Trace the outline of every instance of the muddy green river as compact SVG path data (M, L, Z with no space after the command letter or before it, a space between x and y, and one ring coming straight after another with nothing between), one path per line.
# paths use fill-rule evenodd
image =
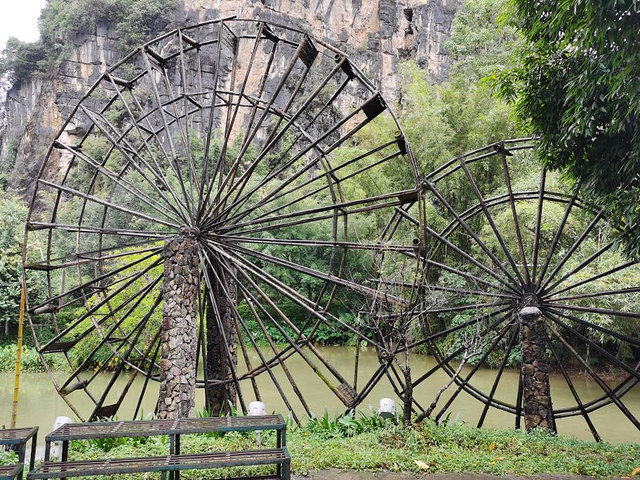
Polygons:
M40 427L40 441L44 441L44 435L50 431L57 416L75 417L64 401L59 397L47 375L23 373L21 380L18 416L18 426L29 426L36 425ZM341 403L301 359L288 365L312 412L320 416L326 408L332 416L341 411ZM640 443L640 432L626 419L617 406L612 404L598 410L590 415L603 440L614 443L627 442ZM449 408L450 419L476 425L484 405L463 391ZM326 347L321 349L323 355L352 382L354 350L348 347ZM10 426L14 379L13 373L0 373L0 425ZM582 417L560 418L557 423L560 434L589 440L593 439ZM448 377L441 372L420 385L415 392L416 399L424 408L431 403L436 393ZM260 390L268 412L278 412L287 415L285 405L265 374L260 379ZM560 374L551 377L551 389L554 408L560 408L576 404L574 398ZM512 403L517 387L518 371L512 370L504 373L496 394L496 399ZM572 380L583 402L597 398L603 394L598 385L585 376L576 374ZM362 386L373 374L379 364L372 349L364 349L361 354L360 366L358 374L358 386ZM504 428L514 428L513 415L491 408L484 426ZM377 407L380 397L394 397L392 389L386 381L381 381L367 398L360 408L368 410L370 404ZM479 370L474 376L473 386L486 393L491 390L496 374L495 370ZM640 388L636 387L622 398L622 402L636 417L640 419ZM430 357L414 355L412 359L412 370L415 378L433 366L434 362ZM129 399L117 416L123 419L131 416L135 408L135 399ZM144 413L154 411L154 400L152 394L144 405ZM73 395L73 404L82 407L81 402L89 402L87 397ZM454 390L454 385L442 397L438 406L443 405ZM287 394L296 409L295 396L290 388ZM198 409L202 410L203 398L199 390ZM109 377L105 375L102 381L107 382ZM282 385L287 384L282 374ZM247 403L255 399L245 398ZM251 390L245 387L244 392Z

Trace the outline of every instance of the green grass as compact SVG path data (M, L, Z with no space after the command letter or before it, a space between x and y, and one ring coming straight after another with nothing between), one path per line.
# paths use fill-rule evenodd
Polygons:
M303 475L310 471L331 468L371 471L388 470L402 472L461 473L481 473L499 475L573 474L588 475L596 478L630 476L635 468L640 467L640 444L613 444L582 441L565 437L555 437L542 430L529 433L508 430L476 429L460 423L450 423L439 426L430 421L408 428L386 421L373 420L373 415L362 415L347 422L325 416L308 422L303 428L290 427L287 434L287 443L292 459L292 474ZM80 458L124 457L167 454L168 448L167 440L151 437L143 445L130 442L111 446L107 454L96 444L75 443L70 455ZM256 434L234 432L219 438L201 435L184 436L182 442L183 453L249 449L256 448ZM216 479L231 471L192 472L185 474L183 478ZM276 440L273 432L262 432L263 446L273 446ZM260 469L243 469L242 474L257 473Z

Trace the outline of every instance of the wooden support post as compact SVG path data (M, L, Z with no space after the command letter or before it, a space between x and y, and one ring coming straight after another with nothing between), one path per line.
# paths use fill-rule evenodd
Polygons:
M557 433L550 394L549 367L546 357L545 347L546 339L544 332L544 321L541 311L536 307L525 307L520 311L519 316L521 324L521 345L522 355L521 374L523 378L523 394L525 429L529 431L537 427L548 428L552 433Z
M184 236L167 241L165 245L165 255L163 297L164 302L162 322L160 367L161 368L159 398L156 410L158 418L177 418L193 416L195 412L197 337L196 332L199 285L198 260L198 244L188 230L183 232Z

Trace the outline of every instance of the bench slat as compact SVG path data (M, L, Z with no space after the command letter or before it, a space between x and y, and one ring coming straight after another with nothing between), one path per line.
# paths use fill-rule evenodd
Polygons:
M19 465L0 466L0 480L12 480L23 471L23 464L18 464Z
M28 479L71 477L90 475L104 475L128 473L169 471L181 470L219 468L224 467L286 464L290 463L290 457L285 447L280 449L270 449L229 452L218 452L199 454L170 455L158 457L125 458L119 459L97 460L85 460L65 462L46 462L27 475Z

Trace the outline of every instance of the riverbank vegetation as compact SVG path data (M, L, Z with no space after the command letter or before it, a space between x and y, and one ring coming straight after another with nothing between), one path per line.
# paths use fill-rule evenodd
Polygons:
M571 474L588 475L597 478L631 476L640 466L640 445L630 443L614 445L601 442L588 442L560 436L552 436L543 429L528 433L510 430L476 429L462 423L446 421L437 425L430 420L408 427L383 419L374 413L352 417L331 418L327 416L310 420L302 427L290 426L287 433L287 443L292 459L292 474L304 475L311 471L331 468L364 471L376 471L444 473L467 473L502 475ZM162 455L167 449L167 439L150 439L141 441L140 439L122 440L115 443L93 442L74 442L71 455L76 458L120 458L141 455ZM236 450L256 448L256 435L252 432L244 433L234 432L223 436L186 436L182 441L183 452ZM262 433L262 444L268 446L275 442L274 435ZM200 471L187 478L221 478Z

